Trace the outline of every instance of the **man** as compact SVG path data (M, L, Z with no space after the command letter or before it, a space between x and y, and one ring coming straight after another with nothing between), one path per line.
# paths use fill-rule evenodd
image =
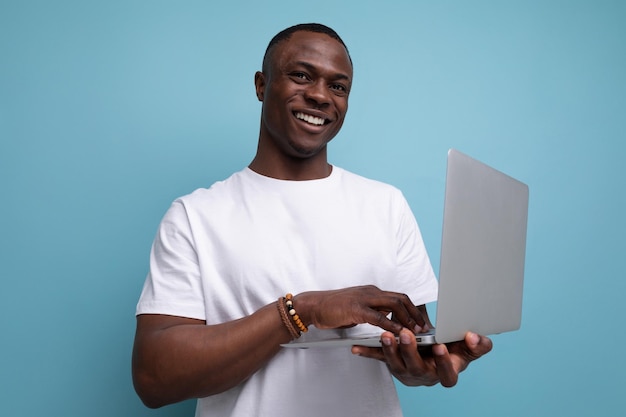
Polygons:
M424 304L436 299L436 282L415 219L400 192L393 187L352 174L328 163L326 146L340 130L347 111L353 72L348 50L334 30L314 23L285 29L269 43L261 71L255 74L256 97L263 103L257 153L249 167L225 180L175 201L163 219L151 253L150 270L137 310L137 330L133 355L133 376L136 390L146 405L156 407L190 398L199 398L197 416L241 416L262 415L331 416L402 415L390 373L407 385L453 385L468 363L491 350L490 339L469 333L464 342L433 346L432 355L421 357L413 335L430 326ZM299 337L318 339L337 334L358 333L365 323L382 328L382 348L283 349L281 345Z

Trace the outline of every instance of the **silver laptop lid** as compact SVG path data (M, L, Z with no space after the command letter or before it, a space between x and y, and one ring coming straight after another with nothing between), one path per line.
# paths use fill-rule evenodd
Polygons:
M462 339L468 330L485 335L495 334L520 329L522 302L529 190L527 185L451 148L448 154L448 163L445 195L443 228L439 278L439 293L436 322L436 342L445 343Z

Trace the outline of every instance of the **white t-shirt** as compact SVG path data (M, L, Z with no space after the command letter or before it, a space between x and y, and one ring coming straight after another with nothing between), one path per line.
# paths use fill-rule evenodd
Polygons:
M308 181L285 181L262 176L247 168L207 189L200 189L175 201L163 218L151 252L150 269L137 308L137 314L166 314L206 320L207 324L217 324L247 316L289 292L296 294L311 290L328 290L360 285L373 284L384 290L406 293L416 305L434 301L437 295L437 283L417 223L402 193L392 186L358 176L335 166L328 178ZM349 348L304 349L283 349L263 368L243 383L225 392L198 400L197 416L268 416L288 413L300 416L400 416L401 412L392 379L385 365L379 361L352 356ZM371 326L365 325L346 330L320 330L313 327L302 337L310 340L330 337L339 333L352 334L371 332Z

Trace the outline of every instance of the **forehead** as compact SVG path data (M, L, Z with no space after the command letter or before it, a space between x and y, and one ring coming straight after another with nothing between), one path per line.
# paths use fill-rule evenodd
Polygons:
M351 78L352 74L352 65L346 49L340 42L326 34L306 31L299 31L292 34L291 37L275 45L271 55L272 67L280 69L284 69L286 66L298 63L305 63L319 68L344 74Z

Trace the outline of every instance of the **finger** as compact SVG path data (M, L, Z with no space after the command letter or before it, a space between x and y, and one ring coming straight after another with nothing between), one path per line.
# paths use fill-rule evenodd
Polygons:
M469 331L465 336L465 343L468 350L473 358L476 359L491 351L493 347L491 339L485 336L478 335Z
M414 334L407 329L403 329L400 333L398 338L399 344L399 353L402 359L404 366L411 375L420 375L424 374L428 367L426 363L421 356L418 350L416 339Z
M474 361L492 350L493 345L491 339L485 336L481 336L471 332L468 332L465 336L464 341L452 343L448 346L449 352L458 357L461 362L457 370L461 371L465 369L471 361Z
M424 331L428 331L431 327L432 329L432 323L430 322L430 318L429 318L426 306L422 304L422 305L417 306L417 308L425 322L424 326L422 326L423 330Z
M398 342L393 334L389 332L384 332L381 336L382 353L383 353L385 360L390 370L394 374L405 374L405 364L399 350ZM406 332L410 333L408 330L404 329L399 334L407 333Z
M393 349L393 347L396 343L396 339L393 333L389 332L384 332L381 336L381 347L370 347L355 345L351 348L352 353L356 355L379 360L383 362L387 363L387 359L385 354L383 351L384 348L389 348Z
M381 348L370 347L362 346L354 345L356 346L352 346L351 352L355 355L372 359L375 359L380 361L385 362L385 357L383 353Z
M394 318L398 321L405 327L417 333L421 332L427 325L427 321L425 316L419 308L413 304L409 297L406 294L394 293L393 298L389 301L397 303L397 308L392 310L394 314Z
M434 345L432 350L437 370L437 374L439 378L441 385L445 387L453 387L458 381L458 372L455 368L451 357L446 346L442 344Z
M365 322L381 328L390 332L397 334L402 330L403 326L401 323L394 321L389 319L386 314L379 310L369 308L363 309L360 314L364 323Z
M372 308L378 311L392 312L394 321L400 324L400 329L385 328L385 330L394 331L397 335L402 327L410 329L417 333L421 332L426 325L426 321L418 307L413 304L407 295L398 293L387 293L374 304L372 304Z

